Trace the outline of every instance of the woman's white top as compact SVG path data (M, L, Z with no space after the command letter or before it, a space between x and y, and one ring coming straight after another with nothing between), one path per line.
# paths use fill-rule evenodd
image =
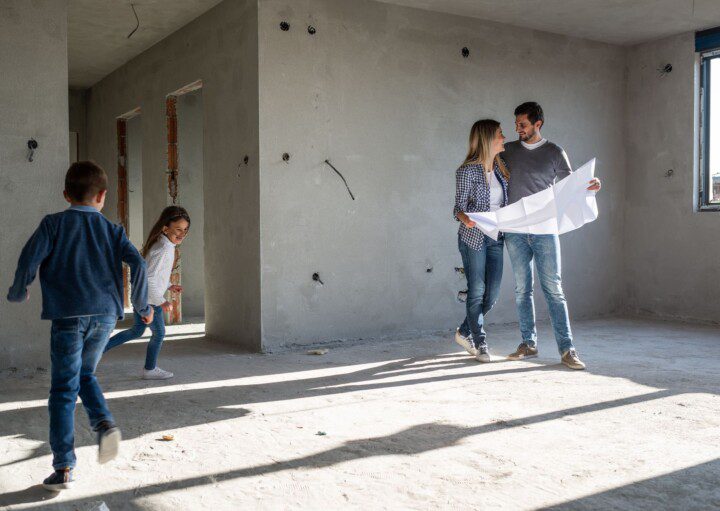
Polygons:
M498 210L501 206L503 201L503 189L501 184L499 180L493 171L489 176L486 172L486 177L489 177L490 185L490 211L494 211Z
M166 301L164 296L170 285L170 281L175 255L175 246L163 233L151 248L146 257L148 286L148 303L154 306L158 306Z

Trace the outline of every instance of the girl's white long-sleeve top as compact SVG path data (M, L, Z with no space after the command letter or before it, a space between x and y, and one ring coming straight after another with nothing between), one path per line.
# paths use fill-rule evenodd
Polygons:
M170 281L175 255L175 245L165 235L161 235L156 242L151 248L146 257L148 285L148 303L157 307L166 301L164 296L170 285Z

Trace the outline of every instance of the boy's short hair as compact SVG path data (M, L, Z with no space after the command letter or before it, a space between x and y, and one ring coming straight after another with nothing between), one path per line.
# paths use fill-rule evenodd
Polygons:
M514 112L514 116L523 115L527 115L528 120L533 124L541 120L543 127L545 122L544 118L544 114L541 106L536 102L525 102L517 107Z
M105 171L95 163L90 161L80 161L72 164L67 171L65 179L65 191L72 200L78 202L87 202L103 191L107 190L108 179Z

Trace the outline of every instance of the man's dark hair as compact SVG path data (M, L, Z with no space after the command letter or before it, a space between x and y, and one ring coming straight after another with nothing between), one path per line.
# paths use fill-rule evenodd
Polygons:
M85 202L89 201L98 194L107 189L107 175L103 169L93 162L89 161L80 161L72 164L67 171L65 179L65 191L72 201L79 202Z
M516 107L514 114L515 116L522 115L527 115L528 120L534 125L537 121L542 121L542 126L544 126L544 114L542 108L538 103L534 102L526 102Z

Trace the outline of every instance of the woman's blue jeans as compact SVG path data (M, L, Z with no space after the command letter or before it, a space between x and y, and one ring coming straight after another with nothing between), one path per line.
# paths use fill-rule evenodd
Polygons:
M132 340L139 339L144 333L147 327L150 327L152 335L147 347L145 366L145 370L151 370L156 367L159 354L165 335L165 327L162 307L158 306L153 306L154 312L154 319L150 325L146 325L142 320L140 315L136 312L134 314L134 324L130 329L122 331L110 338L104 352Z
M486 333L484 329L484 317L492 308L496 302L499 294L503 270L503 253L504 241L502 236L496 241L485 235L482 250L475 250L459 239L459 250L461 254L468 287L466 306L466 317L460 328L460 334L466 337L472 333L475 348L486 346Z

